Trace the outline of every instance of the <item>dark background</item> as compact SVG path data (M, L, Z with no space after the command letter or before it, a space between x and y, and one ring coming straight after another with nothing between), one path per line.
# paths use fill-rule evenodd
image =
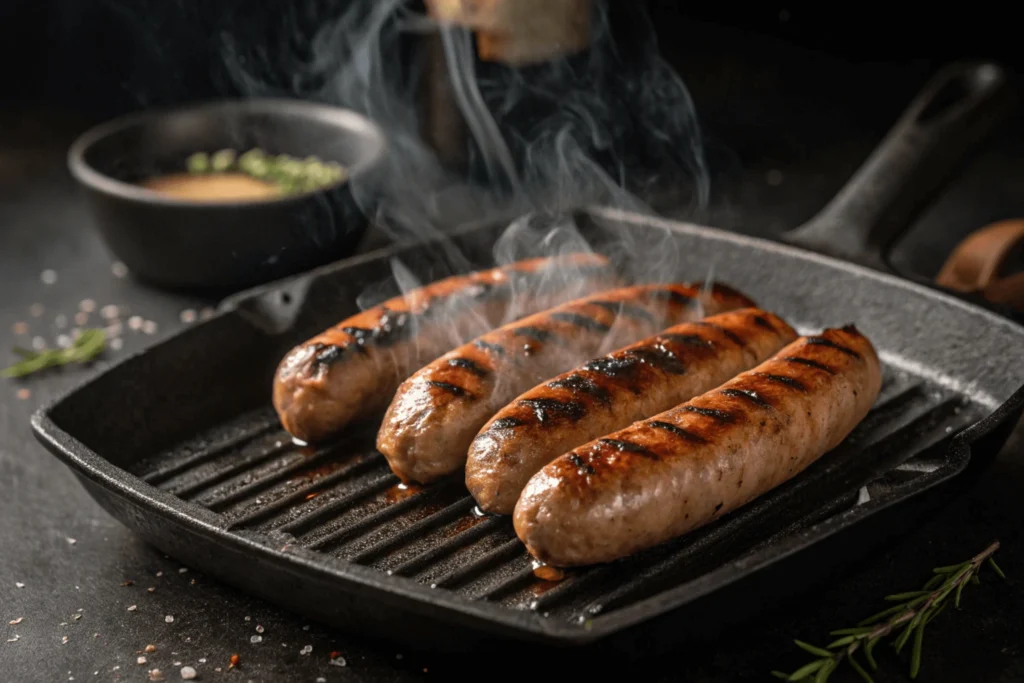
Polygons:
M998 537L1005 545L998 555L1012 582L989 580L965 593L962 613L947 612L929 628L921 681L1024 681L1024 509L1019 502L1024 483L1021 431L975 484L942 504L915 533L888 542L791 602L712 642L636 662L609 652L607 658L565 657L547 664L510 655L454 658L421 653L320 628L207 579L152 549L100 510L66 469L33 441L27 423L34 409L102 369L102 364L0 385L0 681L141 681L154 665L175 681L179 662L197 667L202 681L344 681L478 680L506 673L525 678L644 679L652 681L764 681L772 668L792 670L807 660L791 643L793 636L823 644L828 630L849 625L877 608L882 595L919 586L931 567L962 561ZM1011 15L932 11L886 15L874 8L828 5L793 11L782 21L780 7L654 2L653 7L663 51L690 87L718 164L718 199L708 219L735 230L772 236L809 218L835 193L937 66L951 59L985 57L1024 67ZM160 323L157 337L130 336L122 355L180 329L179 310L213 303L164 293L109 275L112 258L89 228L89 216L63 165L66 146L90 122L143 106L228 94L217 57L218 35L243 8L251 18L239 35L260 46L286 2L153 0L113 3L83 0L8 0L0 5L0 214L0 332L4 337L35 301L46 305L45 327L55 311L73 313L83 297L125 306ZM1018 117L990 142L896 247L892 261L907 274L932 278L950 250L967 233L991 221L1024 215L1024 130ZM879 681L906 681L906 660L885 654ZM212 671L238 652L244 668L231 674ZM55 286L41 287L38 273L50 267L61 276ZM350 664L344 670L326 664L329 651L341 651ZM134 661L148 642L159 647L145 667ZM263 644L250 644L256 623L265 627ZM315 648L309 657L297 653L306 643ZM16 398L19 388L32 391L29 399ZM6 622L24 616L17 629Z

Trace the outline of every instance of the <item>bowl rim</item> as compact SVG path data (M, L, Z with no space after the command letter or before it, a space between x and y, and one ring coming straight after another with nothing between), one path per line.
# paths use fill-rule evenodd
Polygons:
M67 163L72 176L85 187L125 200L172 207L201 207L205 209L217 210L289 204L329 191L350 182L355 177L380 164L388 151L388 141L381 128L369 118L351 109L302 100L285 98L239 98L211 100L180 106L163 107L128 113L93 126L80 135L70 146L67 155ZM330 123L366 135L376 143L373 153L346 168L348 173L344 180L300 193L267 199L201 202L169 196L110 176L99 171L86 161L86 154L98 143L134 126L162 118L199 112L217 112L246 111L274 114L297 114Z

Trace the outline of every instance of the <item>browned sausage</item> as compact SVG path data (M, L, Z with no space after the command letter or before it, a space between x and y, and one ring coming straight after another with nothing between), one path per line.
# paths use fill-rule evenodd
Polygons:
M652 337L592 361L525 392L493 416L472 442L466 465L466 486L484 512L511 514L526 482L547 463L577 446L668 409L717 386L764 361L799 336L785 321L756 307L714 315L702 321L673 326Z
M405 482L427 483L462 468L474 436L494 413L522 391L597 354L644 337L665 326L701 316L701 307L712 312L752 305L749 299L722 286L704 295L697 286L678 284L632 286L602 293L565 304L496 329L448 353L421 369L401 385L388 409L378 436L377 447L387 458L393 471Z
M477 334L509 320L619 283L607 259L599 255L578 253L558 257L524 260L507 266L444 279L392 299L356 315L289 351L277 369L273 390L273 401L283 426L297 438L313 442L331 436L351 422L381 411L387 406L400 382L428 361Z
M610 561L675 538L745 504L791 478L841 442L867 414L881 387L880 363L873 346L852 326L824 331L821 335L801 338L758 367L678 407L581 446L549 463L529 481L514 511L515 532L535 557L556 566L579 566Z

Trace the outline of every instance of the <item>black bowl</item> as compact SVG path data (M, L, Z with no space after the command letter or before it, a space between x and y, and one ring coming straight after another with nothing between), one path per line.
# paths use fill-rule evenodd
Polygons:
M67 162L74 177L86 188L97 227L109 248L141 279L161 286L194 290L232 291L289 275L350 255L365 232L367 202L372 201L373 174L380 168L388 145L376 124L352 111L303 101L254 99L213 103L129 115L98 126L83 134L70 148ZM175 198L138 186L139 181L156 175L184 171L186 158L195 152L229 148L241 152L257 147L270 154L286 154L299 158L311 156L341 164L350 171L346 181L310 192L262 201L196 202ZM355 185L361 199L358 205L352 193Z

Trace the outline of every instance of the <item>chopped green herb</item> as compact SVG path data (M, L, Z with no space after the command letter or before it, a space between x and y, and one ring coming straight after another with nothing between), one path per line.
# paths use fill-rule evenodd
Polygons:
M187 157L186 166L190 173L199 174L214 172L240 172L257 179L272 183L285 195L306 192L342 182L347 176L346 169L336 162L325 162L314 156L309 156L301 160L286 154L273 156L256 147L240 155L233 150L226 149L210 154L199 152Z
M52 367L88 362L98 356L105 348L106 342L104 329L86 329L67 349L50 349L38 351L16 348L15 353L22 357L20 361L5 369L1 374L6 377L22 377Z

